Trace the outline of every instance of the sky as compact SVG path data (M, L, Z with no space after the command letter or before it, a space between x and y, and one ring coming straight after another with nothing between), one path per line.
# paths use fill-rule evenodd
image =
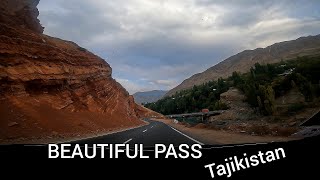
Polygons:
M170 90L192 75L203 71L231 56L244 50L267 46L277 42L295 39L302 36L315 35L320 34L320 0L270 0L266 1L258 0L120 0L113 1L107 0L40 0L38 7L40 14L39 18L45 29L44 33L51 36L73 41L106 60L111 66L113 70L113 77L127 89L130 94L140 91L159 90Z

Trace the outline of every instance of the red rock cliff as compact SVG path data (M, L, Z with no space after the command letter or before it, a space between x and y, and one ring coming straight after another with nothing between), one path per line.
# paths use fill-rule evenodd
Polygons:
M143 123L138 118L133 105L134 103L125 89L111 77L112 69L107 62L74 43L43 35L43 30L37 18L38 14L37 5L40 0L1 0L0 11L0 114L0 143L10 139L17 139L24 140L30 138L46 137L51 139L55 136L82 136L86 134L101 132L114 129L138 125Z
M40 22L37 18L39 14L39 10L35 7L39 4L39 0L0 0L0 12L1 10L0 17L0 21L3 23L10 25L18 26L21 28L27 28L39 33L43 33L43 28L40 24Z

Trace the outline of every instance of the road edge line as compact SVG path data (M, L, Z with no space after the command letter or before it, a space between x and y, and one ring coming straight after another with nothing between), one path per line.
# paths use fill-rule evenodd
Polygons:
M205 145L205 144L189 136L174 128L170 126L169 127L171 128L182 135L197 143L201 145Z
M118 130L105 133L100 135L89 137L80 138L78 139L79 138L68 140L62 141L58 141L54 142L54 144L69 143L74 143L74 142L86 140L94 138L98 138L103 136L110 135L118 133L127 131L138 128L143 127L148 125L150 124L146 121L142 120L143 122L147 122L147 124L144 124L134 127L127 128Z

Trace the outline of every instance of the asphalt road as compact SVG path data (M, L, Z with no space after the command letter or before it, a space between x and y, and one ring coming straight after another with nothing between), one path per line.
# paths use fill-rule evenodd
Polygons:
M146 147L150 146L154 146L156 144L164 144L166 145L173 144L177 146L181 144L186 144L190 145L195 144L199 144L203 145L202 143L196 140L191 137L186 135L175 129L161 122L151 120L147 119L149 124L141 127L124 131L103 136L72 142L72 143L85 144L122 144L120 143L127 144L142 144Z

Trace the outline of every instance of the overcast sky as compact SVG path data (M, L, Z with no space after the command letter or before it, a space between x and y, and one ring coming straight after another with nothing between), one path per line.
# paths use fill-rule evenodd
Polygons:
M320 34L320 0L270 0L266 1L256 0L129 0L41 0L39 6L41 24L45 27L45 34L73 41L86 48L105 59L111 66L113 70L113 77L119 82L131 93L157 89L168 90L174 87L192 75L203 71L232 55L246 49L254 49L258 47L265 47L279 41L295 39L301 36Z

